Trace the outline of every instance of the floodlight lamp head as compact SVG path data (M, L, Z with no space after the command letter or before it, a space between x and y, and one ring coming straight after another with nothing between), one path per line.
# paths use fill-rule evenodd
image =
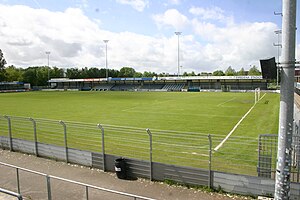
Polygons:
M103 40L104 43L108 43L109 40Z
M52 53L49 51L44 52L47 54L48 54Z
M277 30L273 32L275 32L275 34L281 34L282 32L282 30Z
M176 35L181 35L182 32L175 32Z

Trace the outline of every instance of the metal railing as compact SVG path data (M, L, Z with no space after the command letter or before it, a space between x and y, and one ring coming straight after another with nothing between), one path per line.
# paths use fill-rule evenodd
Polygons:
M23 199L22 195L8 190L6 190L2 188L0 188L0 193L3 193L8 195L11 196L18 198L18 200L23 200Z
M152 162L164 163L174 165L206 169L211 170L251 175L258 175L257 169L259 161L258 148L259 136L256 132L253 137L235 136L231 135L216 152L214 148L224 140L225 135L209 135L201 133L189 132L183 132L164 130L135 128L133 127L117 126L102 124L94 124L43 119L36 119L23 117L7 116L0 116L0 136L5 136L7 140L7 148L14 151L13 140L20 139L35 142L33 153L38 156L40 155L39 149L39 145L46 144L62 147L61 153L65 161L69 163L69 150L75 149L102 154L103 159L102 168L105 172L105 154L114 155L146 161L150 162L150 178L151 180ZM299 152L299 143L297 148Z
M105 154L116 155L124 157L133 158L153 162L159 162L184 166L188 166L208 169L209 145L207 134L192 133L188 132L167 131L129 127L100 124L93 124L43 119L37 119L22 117L6 116L0 117L0 136L4 136L9 139L7 149L14 150L13 139L20 139L34 142L34 155L39 156L40 154L38 144L47 144L64 147L65 161L69 162L69 149L76 149L99 153L103 154L104 162L105 160ZM103 168L105 171L105 162Z
M89 189L93 189L105 192L130 198L131 198L135 200L141 199L139 200L154 200L154 199L137 195L132 194L104 188L92 185L79 182L55 176L50 175L43 173L12 165L1 162L0 161L0 165L7 167L12 168L16 170L16 175L17 191L19 194L11 192L7 194L9 194L15 196L19 198L19 200L22 200L21 192L20 185L20 175L19 177L20 171L22 171L27 172L33 174L39 175L44 177L46 181L47 198L48 200L52 200L51 183L51 179L55 179L58 180L77 185L81 186L85 188L85 196L87 200L89 199ZM4 192L6 191L8 190L4 190Z

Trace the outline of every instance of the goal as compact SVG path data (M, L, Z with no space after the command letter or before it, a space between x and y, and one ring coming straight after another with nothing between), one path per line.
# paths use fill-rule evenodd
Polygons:
M255 104L260 100L260 96L261 96L260 92L260 88L256 88L254 92L255 94Z

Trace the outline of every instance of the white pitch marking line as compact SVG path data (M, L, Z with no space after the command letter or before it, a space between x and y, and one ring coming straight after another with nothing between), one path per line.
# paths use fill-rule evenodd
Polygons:
M234 97L230 99L217 105L218 107L231 101L237 98L235 97Z
M237 128L241 123L247 116L252 110L255 106L257 102L248 110L248 111L239 121L228 134L219 145L214 148L214 151L218 151L218 149L222 147L222 146L232 134ZM267 94L265 93L258 101L262 99Z

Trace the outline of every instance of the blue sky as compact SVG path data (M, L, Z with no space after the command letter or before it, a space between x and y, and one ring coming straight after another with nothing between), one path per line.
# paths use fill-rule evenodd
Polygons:
M277 49L272 45L278 41L274 31L281 28L281 16L274 16L273 11L281 12L282 0L154 0L67 0L0 0L0 12L3 13L0 22L6 29L0 29L0 47L3 51L8 64L24 67L35 65L45 65L45 51L51 51L51 64L60 67L104 67L104 48L103 39L109 39L108 48L109 67L119 69L124 66L134 67L138 71L150 71L176 73L177 63L177 39L173 31L181 31L180 42L180 58L183 71L194 71L198 73L204 71L224 70L231 66L237 70L242 67L246 69L253 65L259 66L259 59L273 56L277 56ZM14 13L18 13L17 17L6 13ZM5 30L14 32L10 36ZM299 41L296 48L300 49Z

